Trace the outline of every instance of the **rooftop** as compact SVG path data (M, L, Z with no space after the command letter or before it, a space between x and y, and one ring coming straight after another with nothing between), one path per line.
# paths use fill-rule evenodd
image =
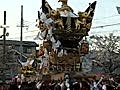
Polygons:
M36 42L32 41L21 41L23 42L23 46L31 46L38 47L38 44ZM16 40L6 40L6 45L13 45L20 46L21 42ZM3 43L3 40L0 40L0 45L3 45L4 41Z

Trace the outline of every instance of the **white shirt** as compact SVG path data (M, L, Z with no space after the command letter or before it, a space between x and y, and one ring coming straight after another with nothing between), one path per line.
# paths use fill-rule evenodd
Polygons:
M102 88L103 90L107 90L106 85L103 85Z

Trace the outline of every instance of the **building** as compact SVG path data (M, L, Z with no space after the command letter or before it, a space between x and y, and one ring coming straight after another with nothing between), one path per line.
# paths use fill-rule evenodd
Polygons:
M6 40L5 43L5 49L4 48L3 45L4 45L3 42L4 44L3 40L0 40L0 69L1 73L0 78L1 76L5 76L6 79L7 77L7 79L12 77L19 73L20 68L21 66L19 62L18 61L18 56L20 56L20 54L16 53L21 51L20 48L21 43L20 41L10 40ZM36 47L38 46L35 42L27 41L23 41L22 43L23 51L23 55L27 57L32 54L32 55L36 56ZM3 55L3 51L4 49L5 51L5 55Z

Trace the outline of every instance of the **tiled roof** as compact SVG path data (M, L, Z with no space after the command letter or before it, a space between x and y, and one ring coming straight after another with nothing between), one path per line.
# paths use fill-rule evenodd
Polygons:
M14 40L6 40L6 45L14 45L18 46L22 43L20 41ZM23 45L26 46L32 46L37 47L38 45L38 44L32 41L23 41ZM0 40L0 45L3 45L3 40Z

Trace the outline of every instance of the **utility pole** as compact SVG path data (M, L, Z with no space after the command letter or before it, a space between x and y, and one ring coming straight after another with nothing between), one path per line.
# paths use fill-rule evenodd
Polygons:
M6 59L5 55L6 47L6 28L4 26L3 31L3 65ZM4 25L6 25L6 11L4 11Z
M6 28L4 26L3 31L3 61L2 62L4 67L3 68L3 73L2 71L3 74L2 81L5 82L5 78L6 78L5 74L6 64L6 58L5 54L6 48ZM4 11L4 25L6 25L6 11Z
M22 46L23 42L22 44L23 39L22 41L23 33L23 5L21 5L21 28L20 41L20 50L21 54L24 54L23 53L23 44ZM22 55L21 56L20 61L22 59Z
M20 35L20 49L19 49L21 54L20 61L22 59L23 49L23 27L27 27L29 26L24 26L23 20L24 22L23 17L23 5L21 5L21 25L18 25L16 26L21 28Z
M6 79L5 75L5 71L7 67L6 66L6 36L10 35L8 34L10 33L6 33L6 28L10 27L8 26L6 26L6 11L4 11L4 25L1 25L0 28L3 28L3 35L1 35L1 39L3 36L3 58L1 62L2 62L2 67L1 65L2 69L2 72L1 70L2 76L2 81L5 82L5 77Z

